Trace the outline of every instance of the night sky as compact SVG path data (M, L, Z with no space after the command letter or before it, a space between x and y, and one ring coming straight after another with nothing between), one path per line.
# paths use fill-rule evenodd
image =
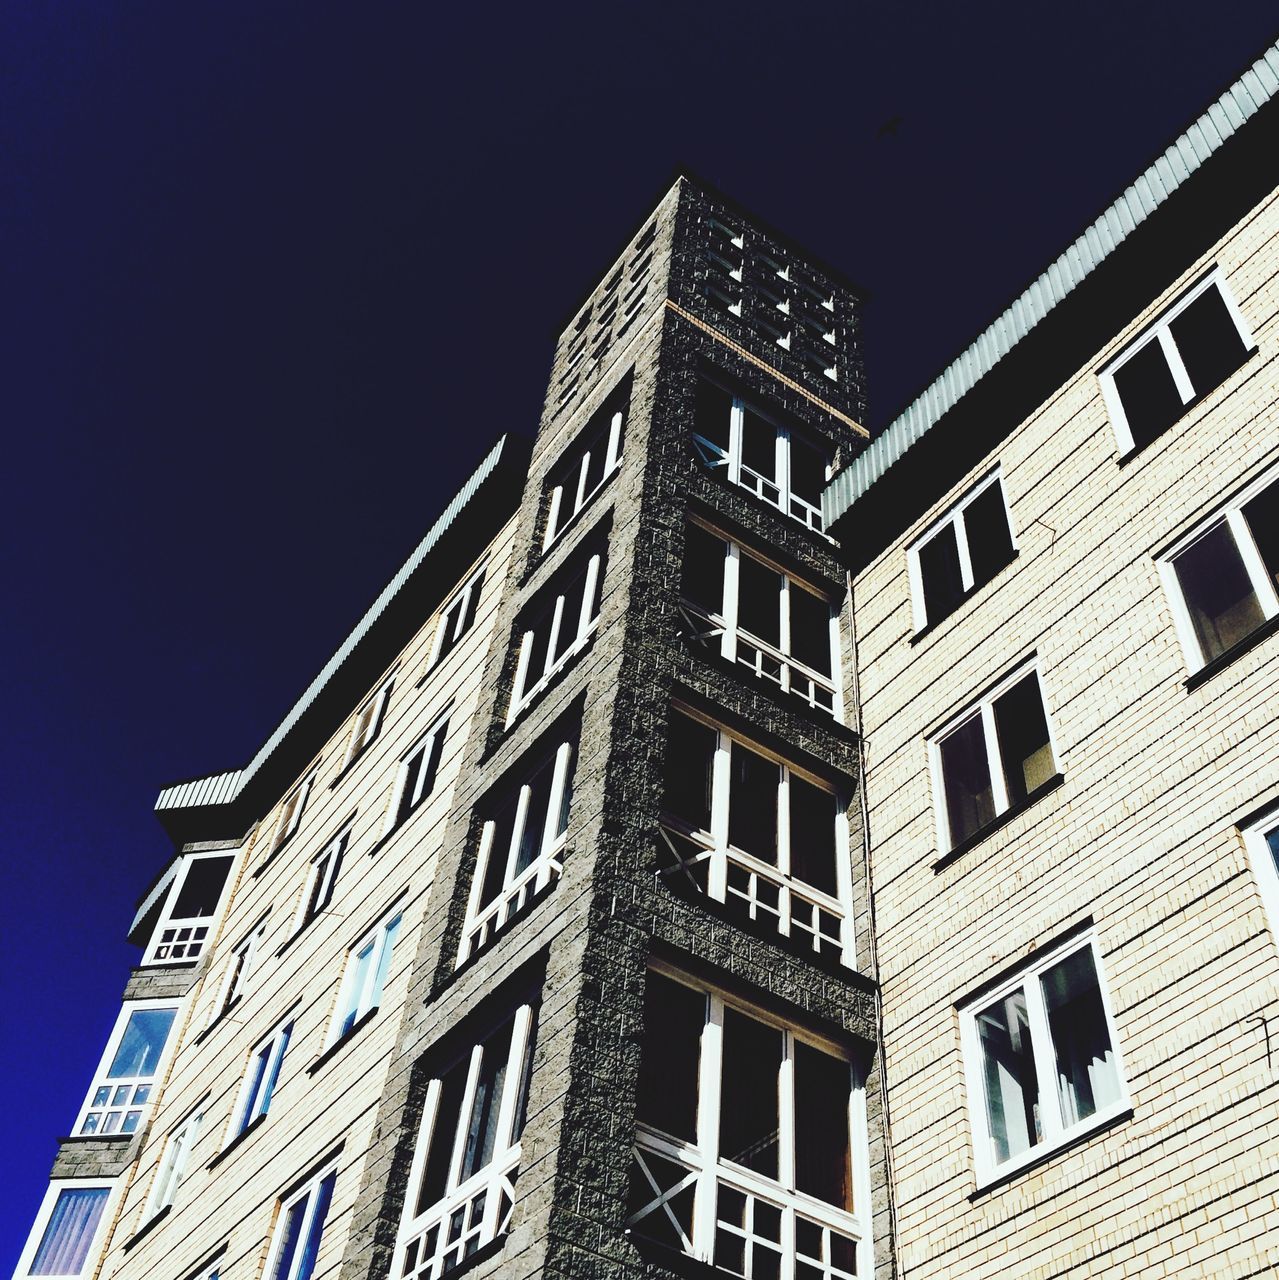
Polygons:
M138 953L123 941L135 901L170 850L150 807L161 783L240 764L260 745L498 433L533 431L557 331L683 165L834 264L866 289L865 350L874 426L882 425L1276 35L1273 3L874 4L812 3L482 5L17 1L0 9L0 414L6 451L2 554L4 707L0 1002L7 1195L0 1204L0 1273L12 1266L43 1191L56 1141L72 1125Z

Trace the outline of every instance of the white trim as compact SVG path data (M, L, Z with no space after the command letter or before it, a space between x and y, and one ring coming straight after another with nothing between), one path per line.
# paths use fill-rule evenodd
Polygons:
M379 688L362 703L353 720L350 735L339 773L344 772L365 750L379 734L389 697L396 678L393 673Z
M1276 858L1268 844L1267 837L1269 833L1279 831L1279 806L1278 804L1240 830L1251 862L1259 893L1263 902L1272 937L1279 944L1279 869L1276 865Z
M281 805L269 847L268 857L274 855L297 831L306 806L310 791L317 778L317 771L313 769L301 782L288 793Z
M337 1160L333 1159L325 1164L322 1168L291 1194L279 1200L266 1261L262 1272L263 1280L295 1280L298 1264L305 1251L304 1246L313 1230L318 1196L323 1183L331 1177L336 1181L338 1170ZM306 1204L298 1234L298 1245L287 1273L277 1278L275 1274L281 1249L286 1233L289 1214L292 1208L305 1200ZM322 1235L337 1187L326 1209L326 1218L320 1225L321 1236L316 1249L317 1259L322 1242Z
M177 1042L178 1018L181 1002L173 999L144 999L124 1003L113 1027L72 1130L75 1136L102 1136L110 1132L131 1133L140 1132L145 1126L149 1112L155 1100L153 1095L155 1083L162 1078ZM107 1074L133 1014L148 1010L171 1010L174 1014L153 1072L148 1075L109 1078ZM119 1129L96 1128L91 1134L82 1134L82 1127L91 1112L115 1112L125 1113ZM147 1091L145 1098L137 1103L127 1100L94 1105L95 1092L108 1086L113 1092L123 1089ZM139 1113L136 1122L131 1128L125 1129L129 1113Z
M575 448L580 443L585 446L580 454L566 453L566 458L557 464L552 474L561 478L547 490L547 514L541 549L543 556L577 520L581 512L606 485L620 465L623 443L623 428L627 405L612 411L607 426L590 422L569 448ZM591 459L600 447L605 451L603 470L599 479L588 492L586 488ZM566 500L566 488L570 484L573 488L572 500ZM572 463L564 465L571 457Z
M38 1280L73 1280L94 1274L109 1225L113 1218L117 1184L116 1179L52 1179L43 1197L14 1272L14 1280L24 1280L31 1275L30 1269L41 1244L62 1191L91 1190L103 1190L107 1192L95 1231L86 1253L85 1266L78 1272L66 1273L56 1276L47 1273L40 1276Z
M165 1138L143 1217L144 1223L173 1204L178 1190L190 1165L192 1149L198 1139L203 1117L202 1112L196 1108L169 1131Z
M450 701L433 719L427 729L416 738L397 763L392 785L389 804L384 814L379 843L399 828L434 791L443 759L443 750L448 738L449 721L455 707ZM431 791L423 793L424 778L433 757L435 761ZM411 777L414 790L402 818L399 812ZM420 754L421 760L414 775L413 766Z
M379 1008L386 978L389 974L389 962L399 933L403 926L403 910L393 910L386 918L370 930L346 953L339 993L326 1041L326 1049L335 1044L351 1029L342 1025L349 1021L353 1025ZM362 955L368 950L368 966L360 973Z
M471 604L472 592L477 591L482 595L485 575L488 567L487 553L469 573L441 611L432 642L431 653L426 669L429 675L451 653L471 625L466 619L478 616L478 599L473 610Z
M223 1143L224 1148L257 1120L269 1113L271 1102L279 1088L283 1063L296 1026L296 1009L253 1046L248 1056ZM255 1063L265 1050L267 1054L261 1075L254 1081L253 1074Z
M144 966L192 963L207 954L213 933L227 905L235 875L238 850L226 849L187 854L180 858L177 873L173 878L140 964ZM175 918L171 914L195 863L223 857L228 860L227 874L212 912L206 916ZM167 942L161 937L166 929L177 931L178 936ZM155 954L163 947L169 948L170 954L162 957ZM188 933L186 939L180 936L183 930ZM176 956L171 953L180 949L182 954Z
M328 909L331 905L355 823L356 815L352 815L332 838L325 843L309 860L291 934L295 935Z

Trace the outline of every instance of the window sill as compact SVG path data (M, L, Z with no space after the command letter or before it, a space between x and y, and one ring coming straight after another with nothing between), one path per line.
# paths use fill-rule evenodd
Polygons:
M1264 622L1248 635L1224 652L1206 663L1184 680L1184 687L1189 692L1194 690L1256 646L1279 631L1279 614Z
M327 790L332 791L336 789L353 770L371 747L376 740L376 735L367 742L352 756L345 762L337 774L328 785Z
M235 1151L253 1134L258 1130L265 1121L268 1113L264 1112L256 1117L229 1141L205 1166L207 1171L213 1171L227 1158Z
M123 1253L127 1254L144 1239L170 1215L172 1209L172 1205L167 1205L151 1216L122 1246Z
M331 1059L339 1054L376 1016L380 1006L374 1006L354 1022L350 1028L337 1040L319 1055L317 1059L306 1068L308 1076L315 1076Z
M924 627L912 633L908 640L911 646L918 645L933 634L939 627L965 608L967 604L993 583L1011 566L1016 563L1021 552L1017 548L1005 563L1000 565L991 576L966 591L950 610L941 616L926 623Z
M82 1142L106 1142L112 1144L124 1145L133 1140L137 1135L137 1130L133 1133L89 1134L73 1134L57 1139L59 1145Z
M1060 787L1066 781L1063 773L1057 773L1027 795L1025 799L998 815L991 821L948 850L933 863L934 872L939 873L1015 818L1029 809L1043 797Z
M1135 1109L1126 1101L1119 1109L1106 1115L1094 1124L1073 1135L1056 1145L1036 1152L1034 1156L1005 1170L997 1172L968 1195L969 1202L976 1202L992 1192L1002 1189L1021 1176L1034 1170L1108 1132L1131 1119Z

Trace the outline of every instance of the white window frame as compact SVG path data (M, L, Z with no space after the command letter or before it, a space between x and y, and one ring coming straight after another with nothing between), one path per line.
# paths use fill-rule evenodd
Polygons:
M741 546L738 542L701 519L693 518L689 521L726 544L726 556L721 580L722 596L719 608L709 610L680 594L680 608L693 631L693 638L703 643L718 641L720 655L728 662L745 666L759 678L768 679L815 710L823 711L842 724L842 701L839 620L838 608L825 594L808 586L776 563ZM782 576L779 622L780 649L740 626L740 563L743 557L750 558ZM816 672L790 653L791 592L801 590L822 600L830 612L829 634L831 678ZM777 675L766 669L770 663L779 666Z
M719 1182L782 1210L781 1280L793 1280L795 1269L794 1214L856 1241L856 1276L870 1276L873 1268L871 1187L864 1076L858 1064L850 1058L847 1049L736 998L730 998L659 961L650 961L650 970L709 998L699 1049L695 1142L689 1143L637 1122L635 1156L648 1151L684 1167L689 1173L679 1186L694 1185L693 1232L688 1255L712 1264L716 1231L716 1195ZM778 1182L719 1157L719 1141L724 1013L728 1008L784 1033L779 1093ZM851 1079L849 1117L853 1214L795 1190L794 1111L793 1077L796 1042L803 1042L849 1064ZM827 1263L827 1276L849 1280L853 1277Z
M324 1230L336 1196L337 1160L331 1160L300 1187L279 1201L265 1265L262 1272L263 1280L296 1280L299 1264L306 1251L303 1246L309 1239L314 1226L317 1199L323 1182L332 1175L335 1181L335 1187L326 1210L326 1216L320 1225L321 1237L317 1240L316 1257L316 1274L320 1272L318 1260ZM287 1273L277 1276L276 1271L285 1237L290 1210L302 1200L307 1200L298 1236L299 1246L295 1251Z
M312 773L291 791L282 803L272 837L268 856L272 856L297 832L316 775Z
M1279 803L1242 827L1242 834L1252 865L1272 935L1279 943L1279 870L1267 842L1268 833L1279 830Z
M84 1266L79 1272L65 1272L58 1275L43 1274L37 1280L77 1280L81 1277L93 1275L113 1216L117 1190L116 1179L51 1179L42 1200L14 1272L14 1280L25 1280L32 1275L30 1269L34 1262L62 1192L80 1190L103 1190L107 1192L97 1226L87 1251Z
M547 758L520 784L508 850L493 850L497 819L487 819L483 825L456 965L460 968L475 951L485 946L503 929L507 922L529 899L563 872L562 854L567 842L568 823L563 834L556 831L575 751L575 741L567 740L560 743L554 753L546 820L537 855L523 871L516 873L515 866L532 795L531 779L540 774ZM480 902L489 859L493 856L505 857L505 868L502 889L491 903L481 909Z
M1190 287L1099 371L1099 380L1104 400L1116 437L1121 458L1137 448L1114 381L1114 374L1133 357L1152 343L1158 343L1184 408L1202 394L1209 394L1215 387L1196 393L1171 333L1171 323L1194 302L1211 288L1217 288L1246 352L1255 350L1255 341L1220 267L1214 267L1207 275Z
M579 579L576 574L571 575L556 596L553 609L538 620L551 626L542 672L529 672L536 639L536 629L526 630L522 635L506 725L508 729L528 705L536 699L557 673L579 652L589 644L598 626L600 613L593 611L601 574L604 570L605 549L601 547L587 559L582 600L576 618L565 618L567 594ZM560 655L555 657L561 633L570 628L573 638Z
M404 926L403 910L395 910L362 937L347 953L337 1001L326 1047L330 1047L352 1031L363 1019L375 1013L380 1006L386 983L390 978L388 947L392 950ZM370 960L364 972L360 974L360 960L366 950L371 947ZM342 1023L349 1023L344 1031Z
M190 1163L191 1151L198 1138L203 1118L198 1108L182 1120L166 1135L143 1219L148 1220L172 1206Z
M352 835L355 819L353 815L334 837L325 844L310 860L292 932L297 934L330 907Z
M270 1034L258 1042L250 1052L232 1113L224 1147L237 1138L269 1113L270 1106L278 1089L283 1062L296 1025L295 1015L291 1013L270 1032ZM265 1050L266 1058L261 1076L255 1081L253 1077L254 1066Z
M658 833L678 863L659 872L667 880L681 873L697 888L687 868L700 861L709 863L706 875L709 897L723 904L729 898L728 873L730 863L751 876L751 900L734 891L732 896L747 906L751 920L774 921L779 935L793 939L807 936L815 953L823 940L833 940L829 934L820 934L819 911L839 918L840 961L849 968L856 968L855 913L847 813L838 793L830 784L678 703L673 710L712 729L718 736L712 768L710 831L693 829L672 814L663 811ZM731 753L735 745L780 766L778 801L778 865L774 867L730 843ZM835 897L790 875L790 811L789 788L793 776L831 795L835 801L835 849L837 893ZM760 881L777 889L778 913L757 901L754 895ZM802 912L809 916L806 927L798 923Z
M958 1005L967 1100L977 1186L982 1187L1041 1160L1085 1134L1102 1127L1131 1108L1125 1068L1110 995L1096 933L1090 929L1040 953L1006 979ZM1055 1054L1039 977L1058 962L1084 949L1090 950L1114 1060L1119 1095L1113 1102L1074 1124L1066 1124L1061 1114L1056 1079ZM1038 1118L1044 1137L1024 1152L997 1165L992 1158L993 1145L987 1115L983 1050L977 1025L978 1012L1020 990L1025 994L1039 1103Z
M746 399L717 383L711 383L732 399L729 429L729 447L727 452L694 430L692 439L703 464L712 469L725 468L729 482L744 489L813 531L826 536L821 508L792 493L790 487L791 471L790 448L793 430L755 402ZM747 408L757 417L771 425L775 432L774 476L764 476L743 463L743 431L745 412ZM805 441L820 452L831 453L826 446L801 432ZM828 461L825 468L826 480L831 479L832 463ZM768 497L767 489L777 490L777 498Z
M90 1113L114 1110L140 1111L139 1121L129 1133L141 1132L145 1128L154 1100L155 1085L162 1079L180 1033L180 1001L169 999L146 999L126 1002L122 1007L94 1073L83 1104L71 1132L78 1136L107 1136L101 1128L90 1134L81 1135L81 1129ZM112 1079L106 1076L133 1014L145 1010L173 1010L174 1017L153 1074L146 1076L121 1077ZM140 1103L94 1105L94 1095L100 1087L136 1089L149 1086L147 1098ZM126 1133L122 1127L113 1132Z
M409 1247L418 1244L417 1260L405 1280L423 1280L448 1271L435 1271L451 1253L476 1251L508 1231L515 1201L514 1181L521 1158L521 1143L512 1137L517 1107L524 1082L524 1064L536 1016L536 1006L526 1001L515 1009L503 1088L499 1105L493 1156L487 1165L463 1181L460 1177L466 1146L465 1120L471 1116L483 1055L481 1042L471 1048L466 1082L457 1116L439 1115L443 1075L431 1079L427 1092L404 1201L391 1275L402 1277ZM418 1214L413 1211L435 1135L435 1127L442 1122L453 1127L451 1136L446 1126L442 1135L452 1142L444 1197ZM438 1228L433 1252L425 1255L420 1248L431 1228ZM461 1234L450 1240L450 1220L457 1214L462 1213ZM472 1220L472 1202L484 1194L483 1213L478 1222ZM504 1194L510 1205L504 1215L499 1213Z
M1197 523L1156 559L1156 566L1173 614L1174 626L1190 673L1194 674L1215 659L1207 659L1198 638L1175 568L1175 560L1195 543L1224 523L1228 530L1242 561L1266 623L1279 615L1279 597L1243 512L1243 507L1272 484L1279 485L1279 467L1269 467L1212 514Z
M478 616L478 599L471 623L467 623L468 616L472 616L471 601L472 593L477 591L482 594L488 561L486 556L471 572L440 613L440 618L432 644L431 656L427 668L429 674L452 653Z
M935 619L928 618L920 558L921 549L950 526L954 527L963 591L974 591L975 583L964 513L973 501L994 485L999 488L1014 557L1019 549L1001 469L998 465L991 473L966 492L947 512L927 527L907 548L907 562L912 602L913 627L916 634L949 615L944 614Z
M264 916L232 950L231 956L218 984L216 997L209 1007L207 1020L205 1024L206 1029L237 1005L244 996L253 973L266 930L266 920Z
M451 702L435 716L430 725L403 754L396 768L389 804L384 820L381 839L385 839L408 820L421 804L425 803L436 790L453 707ZM426 768L434 756L435 766L431 790L423 793ZM409 805L401 820L398 813L411 786Z
M957 846L951 835L945 778L942 763L941 744L951 733L980 716L995 812L992 825L1011 809L994 714L994 702L1033 671L1038 685L1055 775L1062 773L1062 757L1057 741L1053 719L1048 707L1042 670L1037 658L1031 658L1018 666L959 713L947 721L926 739L938 848L943 855ZM978 832L963 839L978 838Z
M387 703L394 684L394 676L385 681L378 690L362 704L354 720L350 736L339 774L346 771L363 753L379 734Z
M237 854L232 850L218 850L188 855L183 858L183 864L165 896L163 906L141 962L142 966L188 964L193 963L207 953L212 934L225 909L235 877ZM229 859L228 873L213 912L206 916L175 919L171 914L179 898L186 879L195 863L217 858ZM183 948L183 954L175 959L172 955L161 957L156 953L165 946L171 949ZM176 937L167 943L162 936L166 930L189 932L186 938Z
M611 416L608 427L601 430L593 436L574 467L570 468L562 481L551 488L549 492L546 523L541 552L545 554L574 523L597 492L604 488L620 464L622 453L625 406L616 409ZM586 488L591 458L602 442L605 449L605 463L602 477L590 490ZM560 524L560 513L571 503L571 507ZM570 489L572 495L565 498Z

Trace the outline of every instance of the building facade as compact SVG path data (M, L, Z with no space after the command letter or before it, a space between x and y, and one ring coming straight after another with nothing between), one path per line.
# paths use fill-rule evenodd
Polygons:
M1278 204L1273 188L1279 51L1270 50L901 417L868 439L857 293L829 268L693 180L678 180L562 331L533 443L500 440L269 740L245 767L165 788L156 806L176 853L142 898L129 936L143 949L83 1107L64 1141L16 1275L189 1280L439 1280L443 1275L848 1280L961 1276L1262 1276L1279 1264L1276 1079L1269 1041L1279 1014L1279 658Z

